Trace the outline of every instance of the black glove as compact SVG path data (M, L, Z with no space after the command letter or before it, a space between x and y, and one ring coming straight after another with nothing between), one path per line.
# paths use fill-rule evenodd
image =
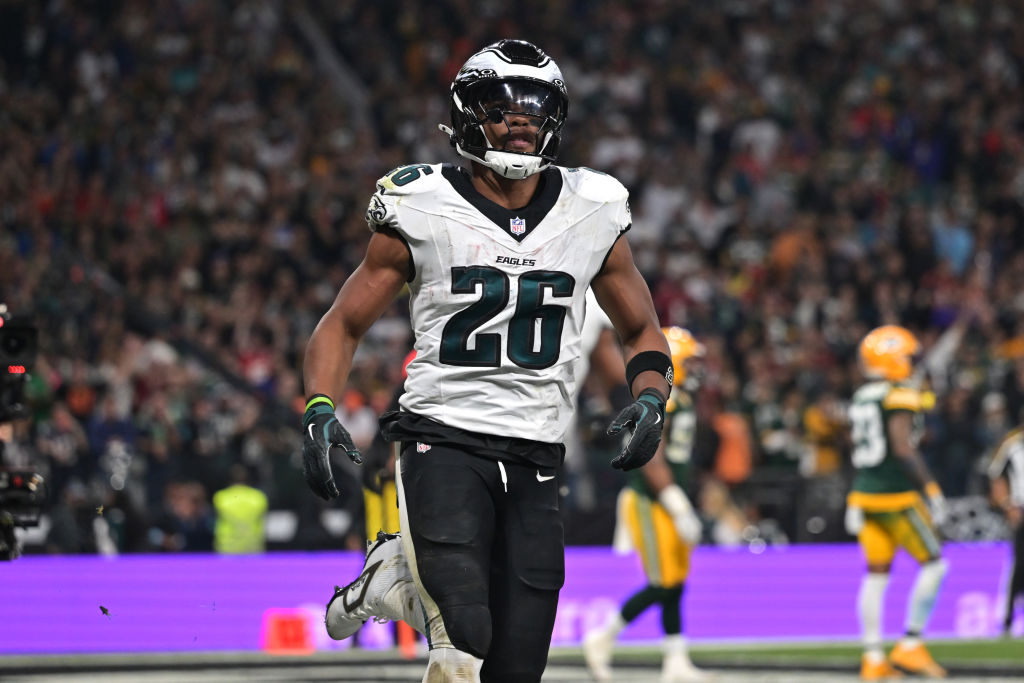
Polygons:
M616 469L629 470L643 466L654 456L660 441L664 425L665 400L657 390L649 388L641 392L637 400L622 410L611 424L607 431L609 435L617 435L625 426L632 430L632 437L625 443L619 456L611 461L611 466Z
M303 440L303 471L306 482L316 495L326 500L339 496L340 493L334 480L330 464L330 448L336 446L343 448L350 459L357 464L362 464L360 453L353 443L351 437L335 416L333 404L327 401L315 402L307 408L303 418L304 435Z

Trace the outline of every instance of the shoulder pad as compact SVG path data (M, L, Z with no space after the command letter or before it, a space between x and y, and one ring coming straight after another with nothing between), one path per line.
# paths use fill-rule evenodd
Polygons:
M439 181L443 179L441 172L442 164L412 164L397 167L393 169L379 179L376 184L376 192L381 195L399 196L417 194L435 189Z
M622 202L628 199L628 190L615 177L587 167L575 167L569 168L559 167L566 183L575 193L588 200L606 203Z
M383 176L377 181L376 190L370 199L365 217L371 232L382 226L397 227L396 207L402 202L403 197L431 191L437 188L439 180L443 178L441 171L441 164L430 165L426 164L415 164L397 167Z
M865 402L872 401L882 401L892 386L886 381L874 381L863 385L856 390L853 397L853 401L861 401Z
M922 401L921 392L915 389L909 387L897 385L893 385L885 396L882 402L883 409L892 410L907 410L915 412L919 412L922 408Z

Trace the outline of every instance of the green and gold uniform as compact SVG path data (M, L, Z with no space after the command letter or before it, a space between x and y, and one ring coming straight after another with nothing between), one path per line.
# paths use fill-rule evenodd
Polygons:
M628 485L619 497L618 512L620 521L628 530L633 547L639 552L648 581L653 586L669 587L681 585L688 576L691 549L680 537L671 517L650 489L639 468L628 473ZM696 425L696 416L692 400L684 390L677 386L672 391L666 406L666 432L663 440L665 456L676 484L686 491L689 482L691 461Z
M922 430L923 392L907 386L887 381L875 381L862 386L855 392L849 410L852 432L852 463L856 469L853 485L847 500L848 505L861 508L865 514L865 524L857 537L869 564L890 564L898 547L903 547L919 562L926 562L940 556L940 544L927 508L914 482L895 453L889 439L887 427L889 416L905 410L913 415L915 439L919 438Z

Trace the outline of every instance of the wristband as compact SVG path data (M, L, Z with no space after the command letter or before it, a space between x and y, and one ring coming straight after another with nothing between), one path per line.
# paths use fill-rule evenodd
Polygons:
M934 481L930 481L924 485L924 491L928 498L934 498L943 496L940 486Z
M632 357L626 366L627 386L631 388L634 380L641 373L647 371L654 371L662 375L671 387L674 383L674 376L672 360L667 354L659 351L643 351Z
M322 403L328 405L333 412L336 407L331 398L323 394L315 394L310 397L305 406L305 410L308 411L315 406Z
M331 398L323 394L314 394L308 399L303 417L303 425L306 426L316 415L327 413L333 414L335 410L335 404Z

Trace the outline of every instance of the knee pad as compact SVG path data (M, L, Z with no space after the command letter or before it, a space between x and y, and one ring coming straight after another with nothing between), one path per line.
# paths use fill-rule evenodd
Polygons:
M480 659L485 657L490 647L492 632L491 617L490 610L484 605L463 605L448 609L443 614L447 636L453 647Z

